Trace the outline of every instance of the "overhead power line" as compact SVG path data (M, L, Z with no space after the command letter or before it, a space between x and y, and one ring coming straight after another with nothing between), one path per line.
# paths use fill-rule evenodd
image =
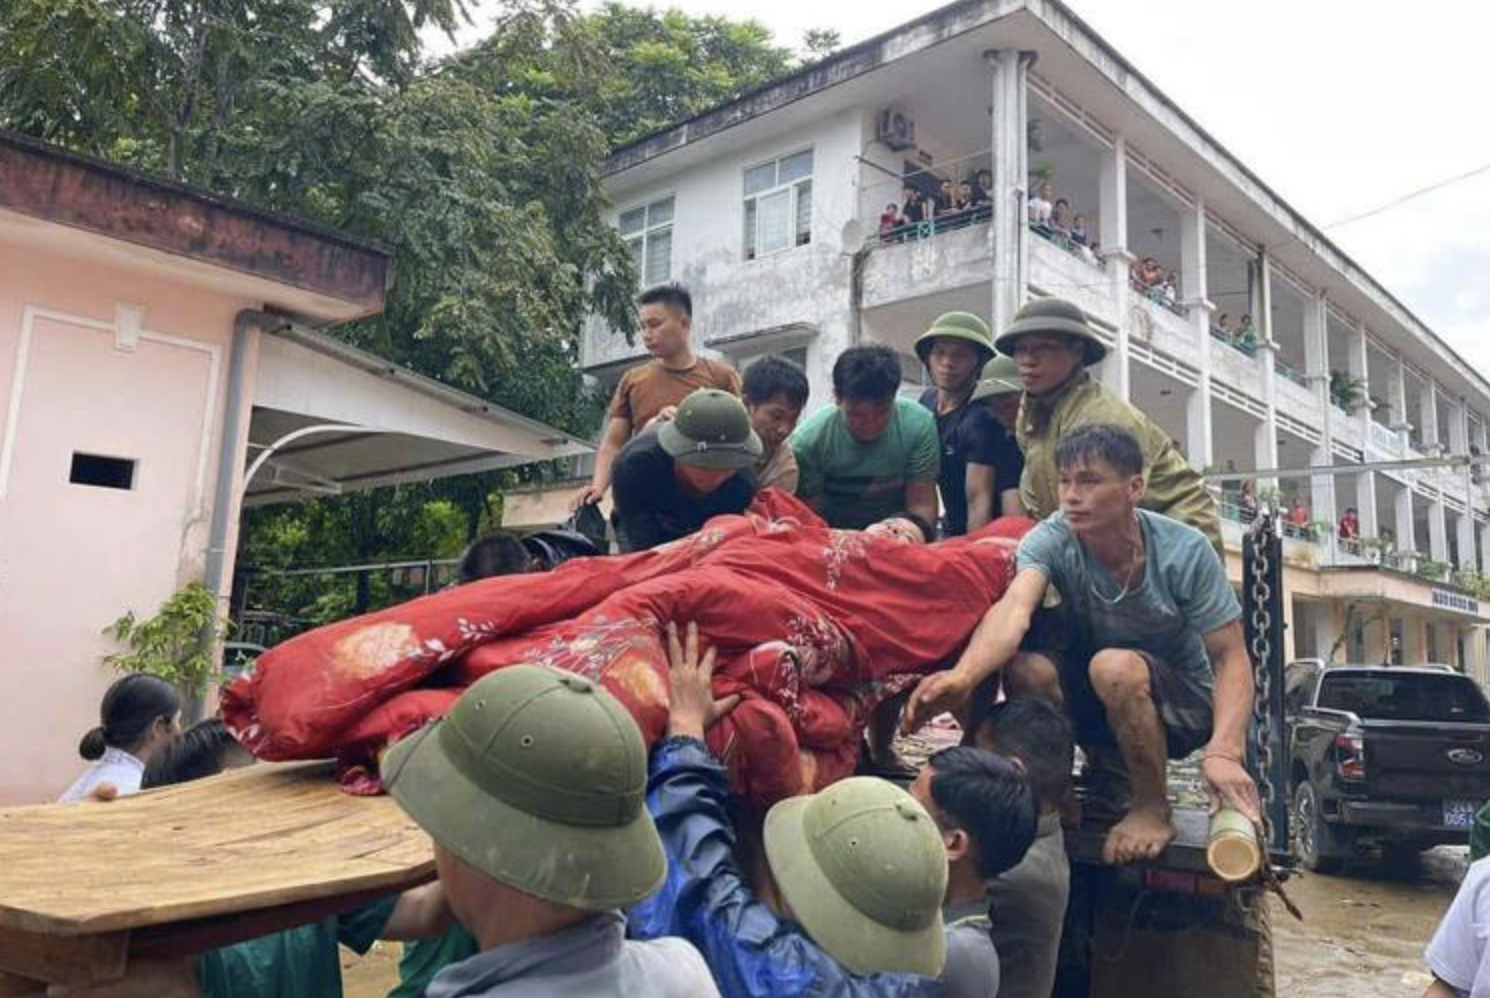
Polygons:
M1384 204L1356 215L1339 220L1324 226L1324 230L1331 230L1378 215L1415 199L1490 171L1490 162L1466 172L1413 191Z

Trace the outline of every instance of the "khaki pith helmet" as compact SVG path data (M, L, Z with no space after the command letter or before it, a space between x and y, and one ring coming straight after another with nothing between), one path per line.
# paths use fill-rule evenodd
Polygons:
M948 312L938 317L927 331L917 338L913 348L924 366L929 364L929 355L935 340L939 338L955 339L970 343L978 349L981 358L980 367L994 357L995 353L988 325L976 315L965 312Z
M934 978L942 972L946 946L941 910L947 879L947 858L942 837L933 819L913 797L885 780L855 776L839 782L816 794L783 800L768 812L764 829L764 843L770 868L790 909L813 941L855 974L901 972Z
M1018 311L1009 325L995 340L995 346L1000 353L1013 356L1017 340L1024 335L1035 333L1067 335L1081 340L1084 346L1084 364L1088 366L1101 362L1108 349L1090 325L1083 311L1073 303L1058 298L1050 297L1029 302Z
M658 431L660 444L676 461L693 466L717 470L733 470L752 466L763 454L763 445L752 427L748 413L741 401L730 393L715 389L698 389L687 396L679 406L673 419L663 424Z
M983 369L983 377L974 390L970 400L975 402L1004 395L1022 393L1023 388L1015 360L1011 357L999 355Z
M381 761L381 778L389 793L437 843L494 880L534 897L583 910L609 910L639 902L659 888L667 868L659 836L644 804L648 756L636 723L621 704L590 679L542 666L518 665L497 670L468 688L445 717L395 744Z

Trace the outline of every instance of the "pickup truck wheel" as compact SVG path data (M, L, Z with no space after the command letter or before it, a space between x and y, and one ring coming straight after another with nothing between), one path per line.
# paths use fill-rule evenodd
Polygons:
M1349 830L1337 828L1324 820L1319 806L1317 794L1307 779L1298 785L1294 794L1294 815L1293 828L1296 850L1300 862L1306 870L1326 873L1337 871L1351 852L1351 837Z

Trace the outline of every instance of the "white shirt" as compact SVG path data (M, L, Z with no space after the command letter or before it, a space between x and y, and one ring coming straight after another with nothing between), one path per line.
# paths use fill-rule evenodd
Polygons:
M1033 224L1044 225L1049 223L1053 207L1051 202L1037 195L1029 200L1028 205L1029 220Z
M145 768L144 763L125 750L109 747L101 758L94 762L90 766L56 802L69 803L84 799L99 785L106 782L112 784L121 796L133 794L139 791Z
M1425 957L1431 972L1446 984L1468 998L1490 998L1490 962L1487 958L1487 937L1490 931L1490 856L1472 864L1455 897L1426 950Z

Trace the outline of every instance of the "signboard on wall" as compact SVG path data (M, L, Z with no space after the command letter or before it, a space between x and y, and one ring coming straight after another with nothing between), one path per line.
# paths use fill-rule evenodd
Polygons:
M1464 593L1440 587L1434 585L1431 599L1433 606L1454 611L1476 616L1480 614L1479 601L1474 597Z

